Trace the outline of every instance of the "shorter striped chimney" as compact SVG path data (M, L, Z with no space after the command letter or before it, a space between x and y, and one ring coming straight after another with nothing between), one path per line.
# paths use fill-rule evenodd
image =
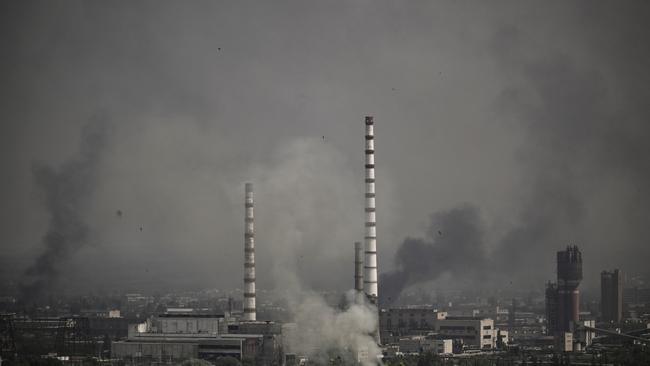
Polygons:
M256 321L256 299L255 276L255 255L254 232L254 214L253 191L253 183L245 183L245 215L244 252L245 256L244 271L244 302L243 306L244 310L243 321Z
M364 269L364 250L361 242L355 242L354 245L355 252L355 256L354 269L355 267L354 275L355 289L357 292L362 293L364 289L363 273Z

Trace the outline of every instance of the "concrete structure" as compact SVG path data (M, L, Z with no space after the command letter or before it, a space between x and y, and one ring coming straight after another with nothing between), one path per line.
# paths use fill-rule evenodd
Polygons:
M367 296L373 303L377 303L378 293L378 271L376 231L375 181L374 134L374 122L372 116L365 116L365 182L365 235L364 239L365 255L364 278L364 291Z
M355 242L354 245L355 254L354 265L355 270L354 271L354 287L357 292L360 293L364 291L364 280L363 273L364 269L363 248L361 242Z
M582 279L582 256L577 246L568 246L565 251L557 251L557 264L558 318L558 331L563 332L572 332L579 321L579 292L578 287Z
M244 236L245 240L244 255L245 253L244 274L244 296L243 321L256 321L256 312L255 263L254 221L253 183L245 183L245 232Z
M617 268L611 272L605 271L601 272L601 303L602 321L607 322L619 323L622 319L623 305L623 289L622 274Z
M459 340L465 345L477 349L491 349L496 348L498 339L497 335L501 335L502 342L508 343L508 333L495 328L493 319L481 317L456 317L450 316L445 312L440 312L433 308L427 307L403 307L404 308L381 309L380 314L380 334L384 343L399 343L402 339L417 336L427 336L433 334L439 339Z
M394 341L402 336L420 333L424 334L435 330L436 321L443 319L447 316L447 312L439 312L437 309L429 307L402 307L400 308L381 309L379 313L379 319L380 335L382 340L387 343Z
M433 335L428 335L426 336L417 336L403 337L398 340L398 352L405 354L419 354L425 352L431 352L435 354L453 354L453 341L450 339L440 339Z
M223 315L193 314L170 314L168 313L159 315L157 324L155 329L165 334L193 334L216 335L226 332L226 321Z
M423 348L423 352L432 352L436 354L453 354L453 341L450 339L437 339L426 337Z
M284 360L280 326L271 322L245 322L229 324L223 315L205 314L185 312L181 313L166 313L150 319L141 324L130 324L127 340L112 342L112 358L148 363L156 362L175 363L191 358L214 360L219 357L230 356L242 360L248 359L257 365L282 365Z
M480 349L491 349L496 348L497 336L498 330L494 328L494 323L493 319L469 317L448 317L437 322L436 329L439 335L451 339L462 340L464 344Z

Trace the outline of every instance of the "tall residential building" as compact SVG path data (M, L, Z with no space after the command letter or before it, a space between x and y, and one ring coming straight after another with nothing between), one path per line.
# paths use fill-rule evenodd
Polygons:
M607 322L619 323L622 319L623 289L622 274L618 269L611 272L605 271L601 272L601 302L602 320Z

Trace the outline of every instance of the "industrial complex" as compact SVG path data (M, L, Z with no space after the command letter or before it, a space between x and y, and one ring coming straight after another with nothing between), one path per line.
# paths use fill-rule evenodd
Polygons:
M364 241L354 241L350 271L356 301L371 309L377 328L364 334L377 345L378 353L374 354L367 348L352 343L339 348L326 362L296 347L297 326L284 306L259 299L256 278L254 191L252 183L244 183L243 290L236 294L221 295L217 293L155 297L141 294L126 294L114 308L75 310L64 304L58 314L53 307L36 309L32 315L18 312L4 312L1 319L2 360L10 360L26 355L35 355L69 364L82 364L86 361L123 365L150 365L175 364L197 359L216 365L227 359L237 364L268 365L343 364L341 360L354 364L395 364L425 355L456 364L470 357L479 357L497 364L499 359L517 360L520 364L532 359L545 359L550 363L569 358L603 360L611 350L626 347L647 347L650 337L650 291L642 284L627 288L621 270L601 272L601 296L595 307L581 299L580 286L583 276L583 254L575 244L556 253L556 280L525 296L498 298L493 295L471 295L461 292L438 294L435 300L405 293L402 304L380 308L378 264L375 157L375 122L372 116L365 116ZM349 304L331 305L338 311L343 311ZM11 299L2 306L11 310Z

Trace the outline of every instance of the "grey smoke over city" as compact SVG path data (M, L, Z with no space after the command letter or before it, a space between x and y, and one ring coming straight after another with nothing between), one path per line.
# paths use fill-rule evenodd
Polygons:
M439 288L483 278L495 286L537 286L554 277L554 252L574 242L584 255L585 288L595 288L602 269L626 268L628 273L648 275L650 201L650 97L648 3L640 2L491 3L358 1L337 3L290 1L268 3L168 2L6 2L0 4L0 76L0 160L4 172L0 185L1 282L21 285L29 296L41 296L50 291L74 292L202 287L241 288L243 255L243 182L255 183L257 284L260 289L282 288L286 270L306 289L351 289L353 282L353 242L363 240L363 116L374 115L376 124L377 220L381 299L394 298L407 286L430 283ZM92 122L98 113L110 121L109 134Z
M97 177L97 170L106 147L109 130L108 122L99 116L83 127L78 156L56 168L47 165L35 164L33 168L34 182L40 192L38 192L49 218L47 230L42 239L43 250L26 270L21 287L21 297L36 300L47 292L49 287L55 285L62 265L74 252L91 243L90 230L84 218L84 210L93 195Z

